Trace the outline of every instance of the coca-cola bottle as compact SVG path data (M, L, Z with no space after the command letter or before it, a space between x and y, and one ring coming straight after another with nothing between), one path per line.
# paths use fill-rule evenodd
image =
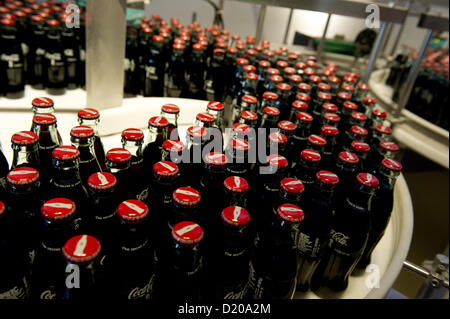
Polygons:
M378 125L382 125L386 119L387 115L387 113L378 109L373 109L368 121L367 127L372 129L373 128Z
M116 177L118 185L117 186L117 191L118 195L122 200L128 198L132 198L137 195L133 192L133 188L132 186L134 182L133 177L131 174L131 163L132 157L131 153L127 150L122 148L113 148L107 152L106 157L106 165L108 172L112 173Z
M376 193L372 204L371 227L367 243L362 256L356 267L360 269L366 268L370 263L372 253L375 248L383 236L390 219L393 208L394 200L394 189L396 181L400 174L403 166L398 162L389 158L384 158L377 168L376 173L379 179L380 186Z
M86 233L90 234L101 240L103 249L103 255L100 264L105 267L105 271L110 271L112 266L111 255L116 244L116 235L118 223L116 216L116 211L118 204L124 199L119 196L117 189L118 184L117 180L113 174L105 172L99 172L91 175L88 180L87 184L90 197L89 209L90 213L87 220L88 226Z
M43 189L47 187L51 177L52 173L52 153L54 149L62 144L56 125L57 121L55 116L51 114L39 113L41 114L36 114L33 118L33 126L32 130L39 138L39 149L40 169L40 173L42 185Z
M138 200L126 200L119 205L117 209L117 216L120 221L117 234L117 245L113 253L113 261L114 273L119 275L115 284L115 297L122 299L152 299L154 293L153 288L155 282L156 272L155 255L153 243L150 239L147 231L149 219L149 210L146 204Z
M364 97L368 95L370 91L370 86L365 83L360 82L356 87L354 98L355 100L359 101Z
M174 300L182 301L198 301L203 299L204 275L203 258L201 245L204 237L203 229L200 225L190 221L182 221L174 225L171 231L171 243L168 253L168 260L165 266L162 270L160 283L161 291L160 295L162 299L170 298Z
M347 83L343 83L340 88L343 91L349 93L352 97L353 100L353 94L355 90L355 87L352 85Z
M256 97L250 95L246 95L241 98L240 102L235 102L238 104L234 104L233 112L231 121L234 122L238 119L242 118L242 113L245 112L251 112L249 113L244 113L244 116L248 116L250 121L254 121L256 122L252 122L252 127L256 126L257 122L256 123L257 118L257 114L255 113L257 108L258 101ZM245 123L245 121L241 122L250 125L249 123ZM254 118L253 114L255 114L256 118Z
M61 39L61 23L57 20L47 20L47 30L45 51L43 67L44 65L44 85L47 91L51 94L59 95L64 94L65 88L67 84L66 73L66 61L64 53L64 48Z
M52 99L47 97L37 97L32 100L32 111L34 115L42 113L50 114L54 114L55 110L54 107L54 103Z
M168 125L167 138L172 139L179 139L178 130L178 119L180 111L180 109L177 105L173 104L164 104L161 109L161 116L162 116L167 119L168 123Z
M225 72L224 68L225 51L221 49L217 48L213 50L213 55L210 61L209 68L206 69L205 84L204 89L206 93L206 99L208 100L219 101L224 100L225 95L226 83Z
M162 151L160 160L163 161L167 161L175 163L178 167L180 171L180 174L183 175L184 168L182 167L184 166L183 161L183 152L185 152L185 147L184 143L178 140L166 140L165 142L164 140L162 147Z
M367 96L363 98L361 103L362 111L366 116L370 116L372 113L377 102L376 99L368 96Z
M303 112L299 112L296 117L296 130L292 139L289 145L293 151L297 153L294 158L298 159L298 152L306 148L307 144L307 140L311 133L311 129L313 121L313 117L309 113Z
M214 116L215 120L212 127L214 127L222 131L225 127L224 122L224 107L223 103L216 101L209 101L207 105L207 109L206 111Z
M323 157L325 149L327 145L327 140L323 137L319 135L313 134L307 138L307 148L314 150L321 154L322 158Z
M70 28L64 25L61 30L61 42L63 49L64 58L66 62L65 68L66 74L65 74L67 89L74 89L78 86L79 82L78 66L79 62L79 47L76 39L76 35L73 28Z
M336 127L329 125L324 125L321 129L321 135L326 139L326 143L325 147L321 153L322 158L321 165L322 169L331 169L334 165L334 158L337 150L338 144L337 140L339 135L339 131Z
M193 185L198 185L200 178L198 172L202 170L204 161L203 155L203 151L207 137L207 131L205 128L197 126L190 126L187 130L187 135L186 140L187 144L183 157L184 180L187 181Z
M391 141L383 140L377 145L373 151L369 153L365 166L368 171L373 172L377 169L383 159L387 158L391 159L395 159L399 151L399 146L395 143Z
M63 284L65 280L64 265L65 267L64 259L61 258L62 252L62 248L65 242L74 235L75 230L74 217L76 213L76 207L74 202L65 198L54 198L44 203L41 209L42 220L40 225L41 233L40 242L36 252L36 260L32 270L31 289L31 295L33 299L49 300L47 299L59 300L63 298L65 288Z
M271 215L271 223L257 233L254 243L255 248L250 267L249 296L252 299L290 299L295 292L297 268L296 238L301 225L305 217L302 209L292 204L287 203L279 206L276 211Z
M80 173L82 182L86 185L89 177L94 173L102 171L101 167L95 154L94 145L95 134L93 129L88 126L77 126L72 129L70 133L71 137L71 142L72 146L77 147L80 153L79 168Z
M298 150L294 149L293 147L293 143L294 135L296 130L296 126L294 123L284 120L286 121L280 121L277 125L280 133L284 135L287 139L285 149L283 156L285 156L291 164L290 166L292 166L295 161L297 160L298 156Z
M20 254L21 252L14 243L15 238L10 236L11 234L10 224L8 220L6 205L0 200L0 252L2 255L2 259L4 262L0 263L0 299L25 299L29 297L27 270L24 265L22 256Z
M368 143L371 147L373 150L381 141L386 140L390 141L392 138L392 130L389 126L381 125L377 125L372 129L371 133L373 134L369 137Z
M364 171L366 166L366 162L369 154L371 150L371 147L367 143L360 141L353 141L348 147L348 145L343 147L344 150L347 151L351 152L358 156L359 160L359 165L358 163L359 169L360 171Z
M24 72L24 58L19 37L14 19L10 19L2 18L0 21L1 27L0 32L0 41L1 45L0 54L0 78L1 92L9 98L21 98L24 94L25 79Z
M360 126L355 125L348 128L350 129L343 133L345 134L341 134L340 139L340 145L346 146L350 145L353 141L361 141L365 142L367 138L368 134L368 132L365 128Z
M330 234L330 242L329 251L323 259L313 277L313 289L319 286L326 286L335 291L341 291L347 288L348 282L348 278L354 269L361 257L365 248L370 230L371 217L372 211L372 199L379 184L378 179L373 175L366 173L359 173L356 178L356 184L348 196L341 198L337 205L333 219Z
M341 80L339 77L333 75L328 77L328 82L331 88L331 90L332 94L336 95L338 92L340 88Z
M165 95L171 97L178 97L185 96L186 92L185 60L184 56L184 52L185 48L184 44L178 43L173 44L173 49L165 76L164 82L165 88Z
M214 284L214 299L242 299L246 297L248 292L248 281L250 273L249 263L250 261L250 244L251 234L249 231L250 215L246 209L238 206L228 206L222 211L220 215L221 226L217 234L217 240L214 244L210 267L212 270L210 280L219 281ZM220 217L216 216L218 222Z
M290 177L286 177L281 180L279 187L279 191L277 196L274 200L272 206L275 212L277 207L284 203L288 203L293 204L299 207L302 206L303 199L303 195L305 187L301 181L295 178Z
M143 81L144 88L143 91L144 96L164 96L164 83L165 61L163 55L163 37L159 35L152 35L152 42L150 48L149 56L144 55L141 67L145 76L145 81Z
M124 75L124 93L134 95L138 94L139 90L139 86L137 85L138 79L138 70L139 56L137 34L137 29L133 26L127 26L126 33L126 37L124 67L125 74Z
M222 139L223 135L221 130L214 127L215 119L214 115L210 113L205 112L201 112L196 115L196 119L195 124L196 126L205 128L206 132L205 143L206 148L211 141L212 143L212 147L218 146L219 148L214 150L222 153L223 149L223 144Z
M199 190L204 200L204 207L223 207L224 196L223 191L223 182L225 178L226 167L228 162L227 158L224 154L217 152L211 152L205 156L204 173L200 180L200 185ZM206 216L209 223L216 219L219 213Z
M329 171L321 170L315 174L315 182L306 191L305 198L302 203L306 218L298 235L297 246L299 265L297 273L297 291L306 292L310 287L312 277L320 262L326 252L328 245L334 206L334 192L337 186L340 181L337 175Z
M39 137L34 132L28 131L21 131L16 133L12 136L11 140L13 152L13 157L11 165L11 170L21 166L31 167L37 170L40 170L41 163L40 165L39 146Z
M343 151L339 153L331 170L336 173L339 178L339 184L335 192L336 198L340 198L348 193L348 190L351 189L352 185L357 174L359 170L359 159L357 155L351 152Z
M206 93L204 89L205 83L205 74L207 66L206 64L205 47L199 43L195 43L192 47L192 53L190 56L190 63L187 64L187 78L188 84L187 93L188 97L198 99L204 100L206 97Z
M143 152L144 164L144 168L147 177L151 176L152 169L154 164L159 161L161 155L162 149L162 143L167 139L168 121L165 117L160 116L150 117L148 124L149 134L147 138L147 142Z
M280 119L283 120L288 120L289 118L291 105L294 100L295 95L293 94L292 93L292 88L289 84L285 83L278 83L276 87L276 92L279 98Z
M90 235L82 234L70 238L64 245L62 251L66 262L66 278L65 282L73 282L71 285L66 285L63 299L70 300L88 300L101 299L103 295L101 282L102 270L100 263L102 247L98 239ZM73 278L76 273L79 275Z
M248 156L251 146L250 142L240 138L233 138L229 143L225 150L225 154L228 158L228 162L226 174L228 176L239 176L249 180L251 165Z
M134 128L130 128L122 131L122 147L130 152L131 156L130 171L131 178L133 182L126 187L131 188L130 192L133 194L132 197L142 201L146 201L148 196L148 182L145 178L144 169L143 148L144 134L142 130Z
M306 188L307 188L315 182L316 174L319 169L321 158L321 154L311 149L303 149L300 154L300 158L298 164L294 167L295 171L294 175L298 179L304 184Z
M28 70L27 77L28 83L32 85L35 89L43 89L44 73L45 39L46 35L45 32L45 28L44 19L40 16L34 14L31 18L31 27L32 37L30 38L30 42L28 58Z
M91 127L94 131L95 136L93 143L94 147L95 155L99 163L102 170L105 170L105 154L104 147L99 134L98 127L100 120L100 113L96 109L90 108L86 108L78 111L78 121L79 125L83 125Z
M46 199L61 198L59 197L67 198L75 202L76 206L78 209L78 213L74 221L76 229L81 230L85 225L84 220L87 213L88 195L87 191L83 185L81 179L79 168L80 153L76 147L70 146L58 146L52 153L53 174L50 181L49 190Z
M341 119L342 119L340 127L342 129L349 128L349 122L352 115L352 114L358 110L358 105L355 103L351 101L345 101L342 105L340 112Z

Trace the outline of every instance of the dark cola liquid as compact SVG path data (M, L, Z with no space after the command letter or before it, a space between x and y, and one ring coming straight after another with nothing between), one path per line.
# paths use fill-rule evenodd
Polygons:
M171 123L169 123L168 128L168 134L167 132L168 139L174 139L179 140L179 137L178 130L177 126Z
M3 153L3 152L0 148L0 178L2 178L6 177L6 176L9 171L9 165L7 160Z
M146 203L149 198L149 191L148 187L151 182L145 178L144 162L142 157L132 156L131 164L130 169L131 183L127 186L132 188L133 197Z
M101 171L101 168L97 159L91 152L89 147L83 146L81 146L78 148L80 152L80 160L79 169L82 182L86 185L87 183L88 178L93 174Z
M40 168L40 180L44 183L43 187L47 187L49 182L51 178L53 168L52 161L52 153L55 148L59 146L59 145L55 143L52 139L50 131L46 130L47 131L41 130L39 134L39 146Z
M162 149L162 141L156 141L146 145L143 152L144 167L146 174L146 178L151 178L152 174L153 166L160 160Z

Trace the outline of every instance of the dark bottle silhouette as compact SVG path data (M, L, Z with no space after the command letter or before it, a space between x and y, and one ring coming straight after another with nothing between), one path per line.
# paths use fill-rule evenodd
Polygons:
M27 80L34 88L39 89L44 89L44 70L45 48L45 40L46 36L45 29L45 22L43 18L37 15L33 15L31 18L31 32L33 36L30 38L28 60Z
M61 39L61 23L57 20L47 20L47 28L44 61L44 85L47 91L51 94L59 95L64 94L67 85L66 70L66 59L64 53L64 48Z

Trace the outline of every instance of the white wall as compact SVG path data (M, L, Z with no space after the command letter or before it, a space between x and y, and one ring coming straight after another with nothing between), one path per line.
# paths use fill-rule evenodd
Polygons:
M152 0L151 4L146 8L147 14L158 13L166 20L173 16L179 18L184 25L191 22L193 11L197 12L197 19L203 27L211 25L213 20L213 9L208 3L202 0ZM238 34L242 37L255 34L259 10L259 6L230 0L225 0L224 5L223 16L225 23L225 28L233 34ZM324 13L301 10L294 10L293 17L287 40L291 44L296 30L297 31L313 37L321 37L328 16ZM265 23L261 37L274 43L282 43L286 28L289 12L288 8L267 7ZM353 41L359 32L365 28L364 19L354 18L334 15L331 19L327 35L328 38L332 38L336 35L344 35L347 41ZM406 25L400 42L419 49L426 34L425 30L417 28L418 17L407 17ZM431 12L448 15L448 8L433 6ZM395 40L399 25L394 25L390 42L387 47L388 51Z

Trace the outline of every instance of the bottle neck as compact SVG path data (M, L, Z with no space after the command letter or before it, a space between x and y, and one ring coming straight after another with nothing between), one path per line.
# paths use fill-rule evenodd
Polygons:
M86 157L87 157L91 156L95 158L94 142L94 138L82 139L78 139L72 138L71 141L72 146L77 147L80 153L80 160L82 161L86 159Z
M60 146L61 144L59 138L58 132L56 126L56 124L47 126L37 125L33 125L32 130L33 132L39 136L39 147L41 148L51 146Z
M99 119L96 119L90 120L78 118L79 125L89 126L90 127L94 130L95 136L99 136L98 129Z
M165 117L169 123L169 125L174 125L172 126L178 127L178 120L179 114L175 114L163 112L161 112L161 116Z
M223 223L222 228L222 244L223 252L222 252L225 257L239 257L245 254L248 248L249 236L247 227L234 227Z
M364 188L358 183L354 186L354 187L352 192L348 195L347 200L354 205L358 206L365 209L365 210L369 210L371 206L371 203L374 192L373 190L368 190Z
M200 267L202 262L202 258L200 250L198 245L193 247L189 247L183 246L175 242L172 247L172 265L173 269L179 272L187 273L191 275L198 271L199 267Z
M44 223L44 229L42 235L41 243L41 247L46 251L50 253L56 254L60 254L67 238L71 238L74 233L74 226L73 219L69 219L64 221L58 222L52 222L45 220Z
M120 222L119 233L119 245L120 249L123 254L137 254L145 250L145 249L149 244L149 239L147 234L145 230L145 221L137 223L130 223Z
M79 160L71 161L61 161L53 159L54 174L53 178L55 183L59 184L63 184L66 182L70 182L70 184L76 184L81 183L81 180L79 168Z
M33 145L25 146L13 145L13 159L11 168L13 169L22 166L26 166L28 165L34 168L38 167L39 161L39 152L38 143Z
M158 128L153 127L149 127L149 134L147 140L147 144L158 142L158 143L162 143L163 141L167 139L167 128L158 129Z
M143 146L142 141L129 141L123 140L122 143L122 147L130 152L133 158L133 163L139 162L139 160L143 158Z

